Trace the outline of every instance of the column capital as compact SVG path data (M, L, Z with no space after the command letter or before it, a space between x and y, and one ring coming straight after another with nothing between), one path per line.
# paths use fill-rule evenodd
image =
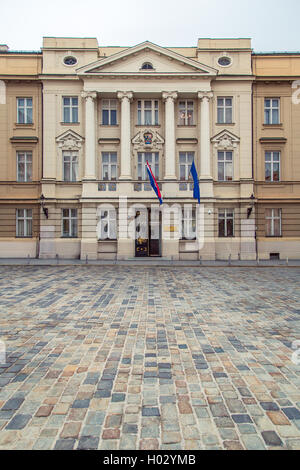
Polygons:
M87 99L92 98L90 99L95 100L97 97L97 92L93 91L82 91L81 93L81 97L87 100Z
M125 100L123 99L127 99L131 102L133 99L133 92L129 91L118 91L117 94L117 98L121 101Z
M164 101L167 101L169 99L173 101L174 103L178 97L178 95L177 91L172 91L174 92L162 92L162 97Z
M199 91L198 93L198 97L201 101L205 99L209 100L208 101L213 98L213 92L209 91Z

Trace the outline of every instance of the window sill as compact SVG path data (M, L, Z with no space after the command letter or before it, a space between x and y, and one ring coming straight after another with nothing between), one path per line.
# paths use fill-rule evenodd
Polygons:
M80 122L61 122L60 124L63 126L76 126L80 125Z
M221 123L217 122L216 125L217 126L234 126L237 124L233 122L231 122L225 123L227 122Z
M182 125L178 124L177 127L180 128L196 128L197 126L196 124L188 125Z
M277 181L264 181L264 184L269 185L273 185L278 184L283 182L279 180Z
M219 234L218 238L221 239L235 239L235 236L220 236Z
M72 183L74 184L75 182L75 184L81 182L79 181L75 180L77 181L67 180L63 180L58 182L67 183L69 184Z
M217 180L218 183L232 183L235 181L233 180Z
M113 127L113 128L117 128L120 126L117 124L100 124L100 127L108 128Z
M15 123L15 126L18 127L29 127L34 125L33 121L32 123L17 123L19 122Z
M263 127L264 128L283 128L283 124L282 123L274 124L265 124L264 122Z
M149 128L147 127L156 128L161 128L161 125L157 124L144 124L138 125L140 124L136 124L135 127L140 128Z
M76 239L74 240L78 239L78 236L74 237L76 236L73 237L69 236L62 236L59 238L64 239Z
M33 236L16 236L16 239L33 239Z

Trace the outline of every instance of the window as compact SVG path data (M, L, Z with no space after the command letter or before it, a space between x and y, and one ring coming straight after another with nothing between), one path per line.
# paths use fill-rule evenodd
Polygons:
M138 103L138 125L158 125L158 101L156 100L139 100Z
M281 209L266 209L266 236L269 237L280 237L282 233L281 230Z
M143 70L152 70L154 69L152 64L148 62L147 62L143 64L141 68Z
M218 217L219 237L233 237L234 235L234 210L232 209L219 209Z
M227 67L231 65L232 61L231 58L227 57L228 56L223 56L218 59L218 64L223 67Z
M224 123L228 124L232 123L233 109L233 99L229 97L221 97L217 99L217 122L220 124L224 124Z
M17 123L22 124L32 124L33 122L33 111L32 98L17 98Z
M16 212L16 236L19 237L32 237L32 209L17 209Z
M280 112L280 99L278 98L265 98L264 106L265 120L265 124L268 125L275 124L279 124Z
M156 179L159 179L159 155L158 151L157 153L146 152L144 153L138 153L138 180L140 180L144 181L148 180L148 174L146 168L146 162L148 161L149 164L154 175Z
M62 209L62 237L66 237L75 238L78 236L78 230L77 209Z
M231 151L218 151L218 181L232 181L233 179L233 152Z
M117 178L117 153L115 152L102 152L102 179L105 180L111 180L115 181Z
M77 64L77 60L76 57L72 56L68 56L64 58L63 63L68 66L73 66Z
M78 123L78 97L63 97L63 122L66 123Z
M98 229L98 238L102 240L110 239L111 240L116 240L117 238L116 212L114 209L101 209L100 214L100 220L99 222L100 226Z
M78 156L77 152L73 152L65 151L63 153L63 179L64 181L73 182L77 181L78 175Z
M102 100L102 125L117 125L117 100L113 99L104 99L106 100Z
M17 152L17 181L20 182L28 182L32 181L32 153L30 152Z
M280 181L280 152L265 152L265 181L273 182Z
M194 102L185 100L186 101L179 101L179 125L186 126L190 126L194 124Z
M190 207L185 209L183 212L182 223L182 239L190 239L188 240L196 239L196 209Z
M193 178L190 172L191 166L194 160L194 152L180 152L179 155L179 172L180 180L183 181L187 181Z

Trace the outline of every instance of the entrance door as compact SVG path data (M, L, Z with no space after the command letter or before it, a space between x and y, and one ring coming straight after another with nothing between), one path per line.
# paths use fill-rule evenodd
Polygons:
M161 257L161 212L157 213L151 217L151 209L148 209L145 224L146 222L147 227L141 227L139 223L136 223L136 229L135 252L135 257ZM138 212L137 215L141 215Z
M149 256L152 257L160 257L161 255L161 213L157 207L152 214L150 208L149 211Z

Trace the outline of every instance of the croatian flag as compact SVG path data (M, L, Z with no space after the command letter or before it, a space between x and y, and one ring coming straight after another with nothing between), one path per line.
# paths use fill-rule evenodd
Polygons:
M161 205L163 204L163 203L159 187L153 174L150 166L147 160L146 165L146 166L150 182L150 183L158 198Z
M200 190L198 176L194 161L193 161L190 172L191 172L194 181L194 185L193 198L197 199L199 204L200 204Z

